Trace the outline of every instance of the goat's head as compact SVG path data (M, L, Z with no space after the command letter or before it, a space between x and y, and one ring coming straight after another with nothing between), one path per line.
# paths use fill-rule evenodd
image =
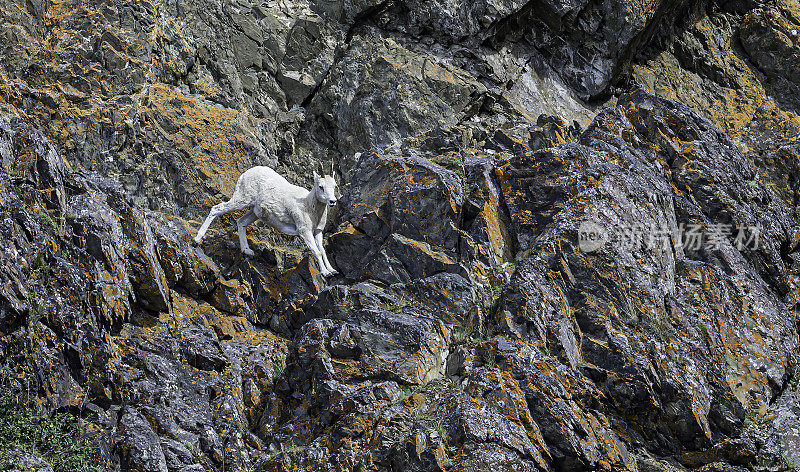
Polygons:
M336 191L337 184L335 180L335 172L333 176L327 175L320 177L315 170L314 175L314 189L316 197L319 202L324 203L331 207L335 206L337 202Z

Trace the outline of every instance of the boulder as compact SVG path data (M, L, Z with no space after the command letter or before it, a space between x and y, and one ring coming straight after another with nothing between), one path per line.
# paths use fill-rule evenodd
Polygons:
M121 465L124 470L140 472L168 472L166 460L161 448L158 438L152 429L146 418L134 409L127 409L121 411L122 415L114 437L115 448L121 455Z

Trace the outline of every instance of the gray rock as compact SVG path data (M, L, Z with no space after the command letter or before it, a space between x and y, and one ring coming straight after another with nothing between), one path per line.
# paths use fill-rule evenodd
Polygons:
M4 469L10 472L53 472L54 468L41 457L19 449L14 448L9 450L5 450L3 459L4 463Z
M789 11L766 7L752 10L743 19L739 35L744 49L757 66L760 71L767 75L770 87L774 90L774 94L778 100L785 103L792 109L797 110L800 106L800 101L797 96L800 92L800 71L790 65L800 61L800 18L793 17Z
M766 470L778 470L792 467L800 461L800 411L798 411L798 394L795 388L790 388L781 394L765 414L746 429L744 435L754 441L758 449L758 454L754 461L757 466Z
M784 205L768 187L748 185L755 171L750 163L716 127L686 107L638 92L620 100L622 106L604 115L625 114L626 118L613 123L631 123L629 132L615 124L607 130L602 116L583 134L581 141L592 148L568 145L537 153L533 163L507 179L506 194L512 218L519 217L517 229L520 242L528 241L531 258L519 265L504 295L499 312L502 329L513 336L548 346L564 365L588 365L583 373L608 392L623 410L651 450L705 449L741 430L746 408L739 389L744 389L766 407L774 387L786 381L791 363L777 346L789 340L778 335L788 328L779 294L795 290L771 274L790 270L779 255L778 242L790 237L792 224ZM698 249L668 240L666 244L627 243L618 233L599 248L582 249L578 243L581 223L589 221L610 232L623 227L666 228L669 234L676 234L678 223L759 225L762 234L772 234L756 249L736 246L732 234L711 250L704 240ZM724 343L747 341L729 339L721 327L737 323L753 307L759 314L761 329L751 324L749 334L773 338L775 350L765 351L763 362L750 357L722 362L766 364L772 366L742 377L740 387L734 388L724 380L726 367L711 367L726 348ZM641 141L658 142L664 157L639 154L633 136L639 135ZM650 334L648 344L633 342L625 333L640 329ZM627 269L601 274L594 271L596 264ZM694 143L690 151L673 144L680 136ZM648 419L656 410L671 419L665 428L658 415ZM576 211L573 201L588 201L590 207ZM705 397L702 409L685 399ZM661 128L664 138L650 137L650 131ZM556 183L561 179L575 179L577 186ZM655 279L638 271L651 266ZM723 159L729 164L723 172L715 163ZM746 294L755 304L740 302ZM558 274L555 282L544 274ZM668 321L656 313L669 313Z
M459 263L456 248L459 236L458 223L464 196L459 179L453 172L421 158L383 158L375 153L361 157L364 166L353 177L347 194L342 197L345 208L342 218L349 220L340 231L330 237L331 255L344 276L350 279L372 278L389 283L405 283L441 272L452 272L467 276L467 272Z
M793 382L797 363L798 193L796 38L797 2L574 2L363 0L317 1L80 2L76 5L8 0L0 30L0 175L0 355L12 392L32 392L45 409L80 410L100 459L123 470L383 470L438 471L643 470L648 471L778 469L790 466L795 426ZM305 249L257 226L250 231L256 258L242 258L225 217L201 248L190 243L198 220L231 193L239 173L255 164L271 164L296 184L309 185L311 170L321 163L343 174L342 208L332 213L328 250L343 275L325 280ZM580 246L581 223L588 220L608 228L652 225L672 232L684 225L742 224L761 228L759 247L739 247L729 237L712 249L684 247L675 237L659 247L600 245L589 252ZM636 82L653 92L621 91Z
M335 64L309 107L311 121L307 126L310 132L322 127L332 133L338 149L337 164L348 178L357 168L363 168L364 163L355 163L353 154L370 149L382 149L392 146L399 147L401 140L421 134L429 130L454 127L458 122L469 118L479 111L486 88L466 71L428 56L415 53L394 41L373 33L354 36L343 58ZM319 143L301 142L301 148L319 150L319 158L325 163L331 156ZM392 83L393 87L390 91L384 88L384 83ZM305 141L314 134L301 136Z
M120 452L122 470L142 472L168 472L165 456L160 445L158 438L150 426L146 418L134 409L124 409L118 426L114 436L115 449Z
M176 218L170 218L162 213L150 212L146 215L148 223L152 225L159 250L159 260L170 287L179 287L187 292L196 296L203 295L213 291L219 281L220 273L219 269L213 261L200 249L194 244L192 239L194 235L191 229L187 228L185 223Z

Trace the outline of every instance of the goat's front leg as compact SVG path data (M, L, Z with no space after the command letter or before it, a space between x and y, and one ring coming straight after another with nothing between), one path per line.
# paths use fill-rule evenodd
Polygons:
M236 221L240 245L242 253L253 258L254 252L249 247L246 232L246 227L256 221L258 218L255 214L252 209L251 209Z
M300 231L299 235L315 257L316 258L321 271L322 275L327 277L328 276L333 275L327 267L320 251L317 247L316 241L313 234L311 230Z
M334 275L338 273L332 266L329 261L323 244L323 235L322 230L314 235L315 237L315 241L320 252L321 252L322 258L324 262L326 267L331 274Z

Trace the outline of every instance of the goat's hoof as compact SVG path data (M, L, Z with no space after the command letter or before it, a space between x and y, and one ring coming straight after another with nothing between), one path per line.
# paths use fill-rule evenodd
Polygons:
M254 251L252 249L248 248L242 250L242 253L246 256L250 257L254 257L255 255Z

